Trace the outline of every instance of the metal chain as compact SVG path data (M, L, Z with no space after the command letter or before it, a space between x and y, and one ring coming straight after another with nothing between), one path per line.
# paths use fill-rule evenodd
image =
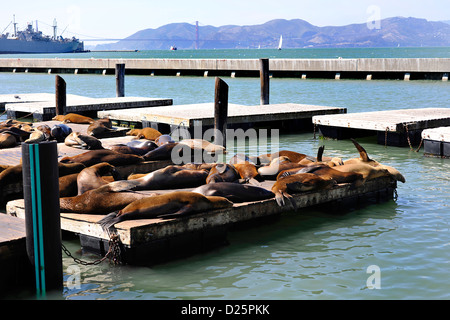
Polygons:
M387 146L387 138L389 127L386 127L385 132L385 149Z
M109 258L111 264L112 261L115 265L120 263L120 243L119 236L116 234L110 234L108 231L110 238L109 243L109 247L108 251L105 255L105 256L97 260L90 262L84 261L80 259L73 256L63 244L61 244L62 248L66 255L72 258L76 263L87 266L88 265L97 265L99 264L108 258Z
M414 149L412 146L409 135L408 126L409 125L405 124L404 125L406 132L407 140L411 150L416 151L414 152L419 152L420 149L423 142L423 138L422 137L419 145L417 149Z

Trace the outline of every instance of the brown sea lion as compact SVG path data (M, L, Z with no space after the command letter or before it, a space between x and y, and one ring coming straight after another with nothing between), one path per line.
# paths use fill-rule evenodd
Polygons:
M240 177L239 173L232 164L227 164L223 163L219 163L212 166L206 179L207 184L211 183L222 182L233 182L238 181Z
M78 193L77 179L78 173L74 173L72 174L67 175L60 177L59 178L59 196L62 197L69 197L76 196Z
M188 146L192 149L200 149L210 153L222 153L226 152L224 147L210 142L206 140L200 139L183 139L178 143L183 144Z
M109 122L106 122L101 120L97 120L93 122L92 122L87 129L87 135L97 137L101 137L107 133L117 131L111 127L108 126Z
M102 162L89 167L84 169L78 174L77 179L77 194L80 195L85 192L99 187L107 184L111 181L106 181L102 176L113 176L115 180L118 176L115 167L106 162Z
M292 196L288 193L295 193L304 192L327 189L332 187L337 183L332 179L326 179L314 174L310 173L300 173L292 175L281 178L275 182L271 190L275 195L276 200L279 206L285 206L285 198L289 199L294 209L296 210L296 204Z
M357 173L361 174L363 178L363 182L374 179L380 177L387 176L392 177L391 173L385 168L381 166L375 167L370 165L366 163L350 163L339 166L333 167L337 171L349 173Z
M32 132L31 133L28 139L24 141L24 143L28 143L30 144L34 143L38 143L45 140L45 135L42 131L36 130Z
M128 135L136 136L136 139L139 139L144 138L148 140L156 140L159 136L163 135L159 131L150 127L145 127L147 128L137 129L132 129L125 134Z
M207 184L199 187L191 191L202 194L206 196L218 196L226 198L234 203L238 203L256 201L268 199L272 198L275 196L273 192L261 187L245 184L238 184L231 182L218 182L220 183Z
M370 158L369 157L366 151L355 139L351 139L351 140L357 149L360 155L360 158L349 159L349 160L344 161L345 166L346 165L353 164L359 164L361 163L369 165L374 167L386 169L395 180L400 181L403 183L407 182L406 181L405 177L396 169L390 166L384 165Z
M198 193L190 192L178 191L143 199L136 200L117 212L112 212L98 222L104 230L107 230L115 224L127 220L161 218L172 218L189 214L206 211L232 207L233 203L223 197L207 196Z
M114 166L133 164L142 162L144 159L140 156L129 154L123 154L115 152L111 150L105 149L98 150L94 150L88 151L84 153L69 157L64 157L58 162L65 163L81 163L88 167L101 162L106 162Z
M84 124L89 124L94 122L94 119L93 119L89 117L74 113L69 113L65 115L58 115L51 119L53 120L60 121L65 124L67 123Z
M120 144L114 145L107 147L108 149L121 153L131 154L135 154L141 156L157 148L158 147L156 143L150 140L133 140L125 144Z
M139 178L127 180L121 180L110 183L114 188L130 190L147 190L170 189L197 187L204 184L208 175L208 171L204 170L196 170L186 169L180 166L171 165L164 168L156 170Z
M93 136L86 135L82 134L79 132L72 132L65 138L64 143L66 145L71 147L84 149L91 150L95 150L104 149L100 140Z
M83 214L106 214L121 209L136 200L150 197L156 194L144 194L136 192L112 190L108 184L95 189L89 190L84 193L83 194L71 197L60 197L60 208L61 212L67 212Z
M16 138L15 135L11 134L7 132L1 132L0 135L0 148L11 148L16 146L17 144L18 143Z
M260 163L264 163L267 164L271 162L273 160L280 157L286 157L292 162L298 162L306 158L308 156L307 155L300 153L292 151L286 150L282 150L271 154L266 154L258 156Z
M259 182L263 180L257 169L255 165L250 163L237 163L233 165L235 169L236 169L244 183L250 183L255 185L259 185L260 183Z

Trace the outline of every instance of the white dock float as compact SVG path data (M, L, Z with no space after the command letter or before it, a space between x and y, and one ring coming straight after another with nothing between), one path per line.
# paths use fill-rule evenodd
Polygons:
M440 127L431 129L427 129L422 131L422 138L424 142L424 154L428 156L434 156L446 158L450 158L450 126L446 127Z
M407 109L380 111L356 113L351 113L340 115L331 115L317 116L313 117L313 121L314 125L318 126L322 134L327 137L338 139L345 139L353 137L374 135L378 135L378 143L383 144L399 146L408 146L408 136L411 143L415 144L421 141L421 133L423 129L433 128L450 125L450 108L422 108L420 109Z
M176 254L188 255L205 249L224 244L227 232L232 226L243 223L254 222L262 218L275 217L292 210L290 206L280 207L274 198L268 200L240 203L236 203L230 208L208 211L170 219L145 219L124 221L115 225L121 243L122 259L129 264L154 263L167 259ZM397 185L390 177L382 177L368 181L358 188L352 188L350 184L340 184L328 190L291 194L299 209L297 214L301 214L302 210L318 205L332 205L334 213L338 208L345 209L349 205L354 205L360 202L392 198ZM61 213L61 229L79 235L83 250L96 253L103 256L108 249L109 235L97 223L104 215ZM24 217L24 199L9 201L6 207L7 214L19 217ZM275 181L264 181L263 187L270 189ZM168 192L172 190L157 190Z
M214 124L214 103L202 103L200 104L176 105L161 107L121 110L110 110L97 112L99 117L108 117L113 120L149 123L152 124L163 124L171 126L182 126L191 129L196 125L200 125L204 127L212 127ZM317 115L346 113L346 108L287 103L283 104L276 104L251 106L232 104L228 104L228 114L227 123L232 127L250 126L256 123L269 123L272 128L277 128L277 122L281 125L286 125L286 122L306 119L309 125L313 116Z
M66 113L82 113L96 112L100 110L138 108L158 106L167 106L173 103L173 99L138 97L123 97L101 98L93 98L76 95L68 94L66 98ZM26 94L6 95L0 96L0 106L3 104L9 118L17 118L17 113L26 114L33 114L34 119L38 121L47 121L56 115L56 100L54 94L42 93L44 94Z

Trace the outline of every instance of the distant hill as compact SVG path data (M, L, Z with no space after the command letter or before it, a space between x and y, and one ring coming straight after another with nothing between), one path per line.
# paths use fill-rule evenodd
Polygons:
M318 27L300 19L287 20L281 19L272 20L260 25L250 25L246 26L228 25L219 27L209 26L199 26L199 34L198 49L249 48L276 48L281 34L283 38L283 48L303 48L312 47L316 48L339 47L391 47L450 46L450 24L443 22L436 22L415 18L394 17L380 20L380 28L369 28L366 23L341 26L334 26ZM169 49L172 45L180 49L194 49L196 45L196 26L186 23L171 23L155 29L145 29L115 43L109 44L97 45L95 50L140 50Z

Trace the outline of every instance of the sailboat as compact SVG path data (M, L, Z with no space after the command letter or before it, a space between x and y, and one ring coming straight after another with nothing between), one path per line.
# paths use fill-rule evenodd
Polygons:
M282 35L280 35L279 45L278 46L278 50L281 50L282 46Z

